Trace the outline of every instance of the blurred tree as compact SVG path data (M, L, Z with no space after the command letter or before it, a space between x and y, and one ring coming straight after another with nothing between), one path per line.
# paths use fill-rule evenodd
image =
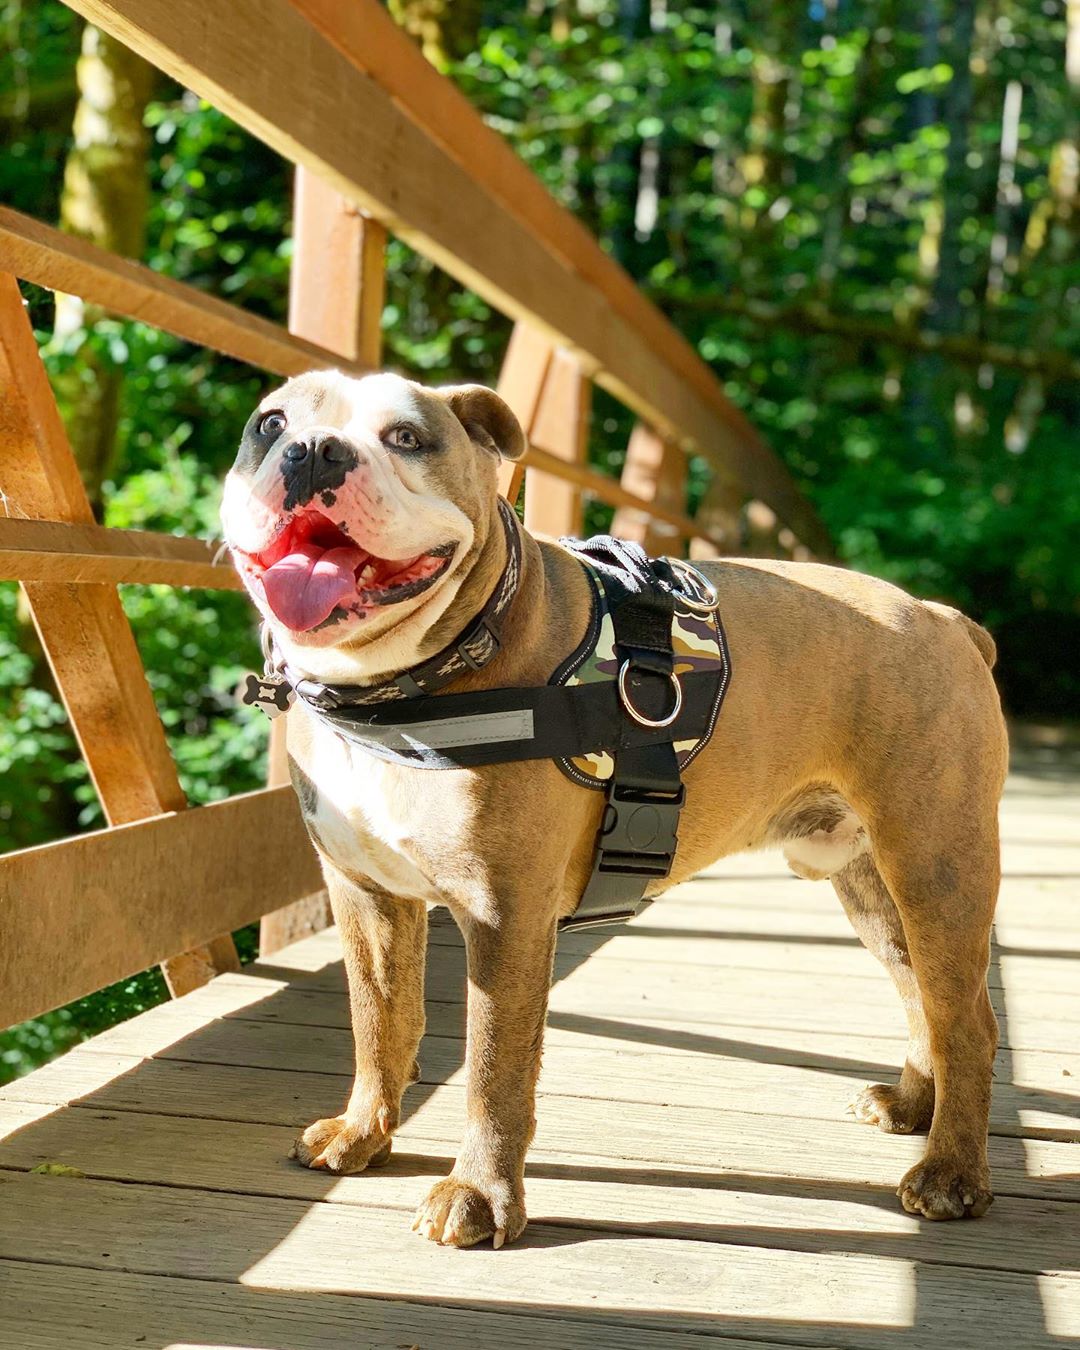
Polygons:
M148 202L147 159L149 136L144 123L146 108L157 74L155 69L120 43L92 25L84 27L76 74L79 96L74 115L73 142L66 159L60 208L60 228L121 256L141 259L145 246ZM68 435L96 515L101 513L101 488L114 455L122 374L120 366L95 340L93 329L104 313L73 295L57 294L55 304L54 345L66 358L54 376L65 416Z

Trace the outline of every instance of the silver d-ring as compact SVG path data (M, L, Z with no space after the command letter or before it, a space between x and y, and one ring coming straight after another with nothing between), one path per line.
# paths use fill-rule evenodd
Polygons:
M712 584L695 568L682 559L676 558L667 559L672 570L681 581L694 588L691 592L678 587L674 592L675 596L693 613L704 615L712 613L717 609L719 602L718 594Z
M628 713L639 725L652 729L659 729L671 725L680 714L683 703L683 694L680 680L674 671L668 673L674 690L674 706L670 714L663 719L655 720L648 718L637 709L630 698L626 684L626 680L631 668L631 662L625 659L619 670L618 679L618 691L621 702Z

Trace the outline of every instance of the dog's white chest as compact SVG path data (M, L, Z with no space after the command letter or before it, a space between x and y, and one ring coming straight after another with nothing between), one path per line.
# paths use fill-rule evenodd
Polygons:
M306 822L325 854L348 875L366 877L390 893L436 903L442 899L439 889L423 864L416 842L417 812L420 806L403 787L401 771L359 750L319 725L312 727L311 752L304 770L311 787L300 792Z

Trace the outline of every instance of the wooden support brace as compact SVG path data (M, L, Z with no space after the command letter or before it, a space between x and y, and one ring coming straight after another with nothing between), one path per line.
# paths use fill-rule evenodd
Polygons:
M646 502L668 510L686 512L687 459L678 447L641 422L632 431L621 477L621 486ZM679 532L665 522L650 516L645 511L622 507L616 512L612 525L614 536L639 543L650 556L682 555L683 545Z
M133 635L113 585L34 582L24 586L37 631L109 823L116 825L183 809L186 803ZM93 525L93 517L14 277L0 273L0 487L7 514ZM171 992L179 996L220 969L239 968L231 937L226 936L162 967Z
M347 362L377 369L381 364L381 321L385 295L385 252L387 233L382 225L367 217L316 174L298 166L294 186L294 249L290 282L289 329L292 334L338 354ZM322 889L262 918L260 929L260 954L265 956L333 922L327 891ZM285 716L271 724L268 784L273 787L289 782Z

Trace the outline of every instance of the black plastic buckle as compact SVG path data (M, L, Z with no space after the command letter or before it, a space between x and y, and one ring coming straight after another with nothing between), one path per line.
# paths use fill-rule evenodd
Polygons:
M333 690L316 681L306 679L298 681L294 687L297 694L306 702L320 711L327 712L338 710L342 705L342 700Z
M638 911L649 883L669 876L676 851L678 819L685 800L685 786L681 785L677 793L660 793L614 784L609 793L600 829L592 873L576 912L560 921L563 930L625 922Z

